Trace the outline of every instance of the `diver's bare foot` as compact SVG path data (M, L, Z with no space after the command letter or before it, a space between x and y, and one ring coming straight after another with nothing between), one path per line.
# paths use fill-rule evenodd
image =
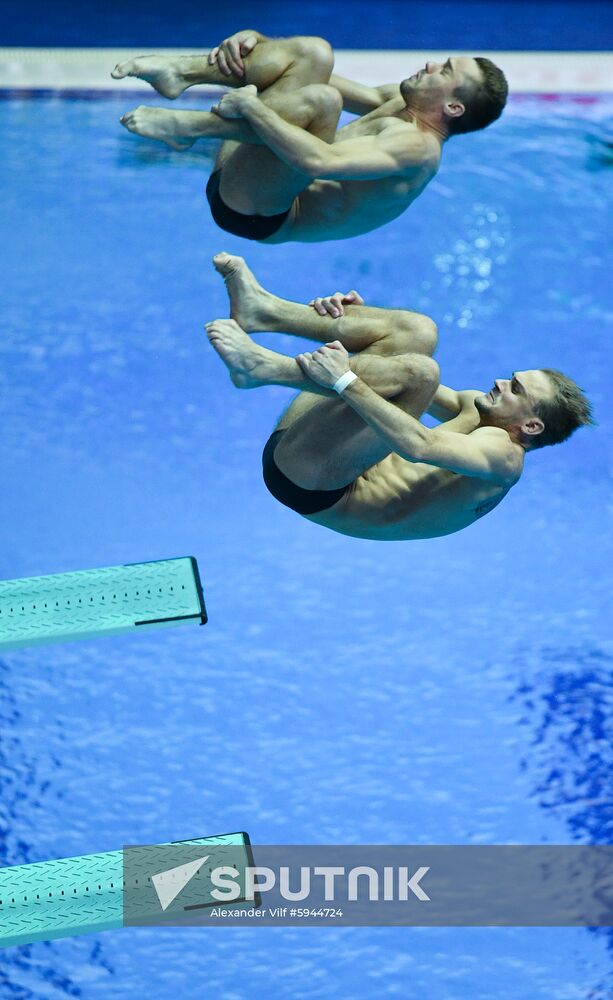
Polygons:
M166 109L144 106L140 106L135 109L124 114L120 119L121 124L128 130L141 136L158 140L164 142L172 148L180 151L184 151L192 146L196 139L181 136L178 116L180 113Z
M220 252L213 257L214 267L223 278L226 286L230 302L230 315L245 332L258 332L268 329L267 323L271 321L276 298L260 285L242 257Z
M164 97L174 99L184 92L188 85L180 68L180 63L179 59L163 56L152 55L142 56L117 64L111 74L114 79L122 79L126 77L136 77L147 82Z
M237 388L247 389L269 384L274 381L278 371L278 355L254 343L234 319L217 319L205 325L208 339L228 369L232 381Z

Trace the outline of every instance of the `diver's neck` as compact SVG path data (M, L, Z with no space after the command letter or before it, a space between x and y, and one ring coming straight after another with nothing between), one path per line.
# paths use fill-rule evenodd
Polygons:
M442 144L449 138L449 132L444 122L439 116L435 116L424 111L418 108L413 107L409 104L406 104L399 114L401 118L414 120L421 129L430 132L436 136Z
M525 454L532 450L530 446L523 438L521 432L521 428L517 427L511 427L502 425L494 421L489 421L480 415L479 423L477 429L488 428L497 428L505 431L513 444L521 448Z

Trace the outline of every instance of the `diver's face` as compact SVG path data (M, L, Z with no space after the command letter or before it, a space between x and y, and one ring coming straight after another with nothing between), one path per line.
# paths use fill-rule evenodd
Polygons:
M541 370L529 370L521 372L514 372L510 378L495 379L491 389L475 399L475 404L483 424L511 429L522 429L535 417L534 408L540 401L551 398L553 390L548 378Z
M424 67L402 82L400 87L403 98L409 106L442 108L447 104L453 102L454 96L460 88L466 93L472 83L475 87L481 82L481 72L475 59L467 57L450 57L444 62L428 61Z

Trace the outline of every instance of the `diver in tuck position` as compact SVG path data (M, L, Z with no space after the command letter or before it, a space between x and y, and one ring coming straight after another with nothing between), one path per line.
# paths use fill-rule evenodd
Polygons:
M284 413L264 449L263 470L267 488L281 502L312 521L346 535L379 540L416 539L439 536L461 530L496 507L521 476L526 453L565 440L577 427L592 423L590 404L574 381L553 369L533 369L495 380L490 391L455 391L440 384L438 366L432 357L437 338L434 321L415 312L367 307L356 291L313 300L308 306L282 300L262 288L242 258L221 253L214 258L215 267L224 278L229 295L231 319L219 319L207 324L208 338L239 389L275 384L301 390ZM258 345L247 335L259 331L283 332L325 343L316 351L289 358ZM432 429L419 421L426 411L441 423Z
M187 149L198 138L224 139L206 191L214 220L223 229L239 236L272 244L290 241L314 242L349 238L376 229L398 217L421 193L438 170L445 141L453 135L483 128L500 116L507 97L507 84L502 71L486 58L455 56L442 63L433 61L400 83L371 88L332 74L334 58L330 45L319 37L300 37L271 40L252 30L238 32L208 54L183 57L145 56L122 62L111 72L114 78L138 77L147 81L164 97L174 98L196 83L233 87L210 112L179 110L142 106L121 116L124 127L142 136L162 140L175 149ZM342 108L359 116L338 130Z

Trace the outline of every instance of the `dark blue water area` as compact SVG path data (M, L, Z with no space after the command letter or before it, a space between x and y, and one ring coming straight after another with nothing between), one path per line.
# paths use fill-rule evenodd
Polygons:
M2 578L191 554L199 558L210 617L207 626L6 653L0 662L2 720L0 832L3 864L20 863L245 829L256 843L612 843L611 650L608 638L607 452L611 302L606 258L611 171L600 139L613 111L611 99L542 101L525 98L487 132L450 141L439 176L404 217L368 236L322 245L257 246L222 233L211 223L203 191L213 152L203 144L182 155L125 133L117 123L126 101L2 101L2 319L0 366ZM449 385L485 387L511 370L551 364L573 375L593 399L600 426L579 432L569 443L529 456L523 480L496 510L463 533L423 542L377 543L334 535L275 503L260 481L260 451L289 394L280 387L238 391L203 336L204 322L228 314L224 289L209 260L220 248L244 254L265 287L296 301L355 286L370 303L425 311L440 323L442 376ZM609 995L612 941L608 933L574 929L279 929L115 932L7 950L0 965L4 996L18 998L293 998L400 996L432 999L602 1000ZM287 354L309 346L288 336L265 334L258 341Z
M27 0L5 11L0 29L0 44L12 46L83 46L172 47L211 46L240 28L255 28L269 35L317 34L329 39L336 48L511 50L607 50L613 42L613 11L609 0L404 0L382 0L376 3L365 0L283 0L238 0L230 5L204 4L198 0L180 0L170 5L159 0L108 0L103 4L86 5L76 0L61 0L50 5L43 0Z

